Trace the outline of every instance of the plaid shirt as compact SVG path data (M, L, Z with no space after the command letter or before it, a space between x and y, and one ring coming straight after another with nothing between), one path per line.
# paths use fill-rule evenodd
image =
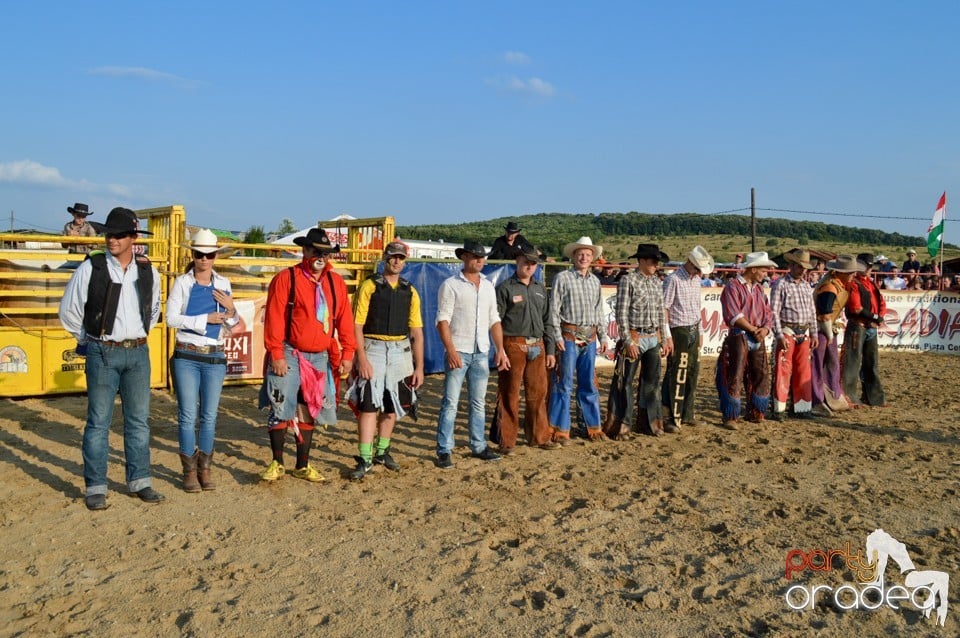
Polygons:
M758 328L772 328L772 315L769 302L764 292L762 284L748 284L741 274L726 284L721 295L721 304L724 322L732 329L736 321L741 317L745 317L749 323Z
M701 317L701 277L695 274L691 275L682 265L663 280L663 288L664 304L667 310L670 327L689 327L695 325L699 325Z
M557 274L553 282L550 307L551 321L556 341L562 341L561 323L574 324L581 327L597 327L598 339L605 339L607 334L599 279L589 271L583 277L574 268Z
M813 290L805 279L794 279L788 272L773 282L771 286L770 297L774 335L778 338L783 336L782 323L806 325L811 336L817 333L816 314L813 299Z
M638 271L632 271L621 279L618 286L615 314L622 339L630 339L630 329L645 333L655 332L659 326L662 330L662 339L669 338L670 334L664 310L662 285L657 275L645 276Z

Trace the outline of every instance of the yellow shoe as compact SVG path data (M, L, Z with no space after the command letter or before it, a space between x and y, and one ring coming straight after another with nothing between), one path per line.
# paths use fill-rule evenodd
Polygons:
M266 470L261 475L261 480L268 481L275 481L284 476L286 468L277 461L273 460Z
M327 480L319 472L309 465L304 468L298 468L291 471L291 476L311 482L321 482Z

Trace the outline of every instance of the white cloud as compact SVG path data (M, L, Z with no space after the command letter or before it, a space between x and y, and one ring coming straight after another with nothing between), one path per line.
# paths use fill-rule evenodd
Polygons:
M121 78L128 77L136 78L154 82L164 82L182 88L192 88L202 85L202 82L181 77L176 75L142 67L105 66L92 69L88 72L92 75L96 75Z
M520 65L527 65L532 62L531 58L525 53L517 51L508 51L503 54L503 60L509 64Z
M9 162L0 162L0 182L4 182L53 188L77 190L88 192L104 192L119 196L125 197L129 195L129 189L122 185L116 184L98 185L82 179L78 180L65 178L57 168L46 166L28 159Z
M496 78L488 81L487 83L492 86L501 91L510 93L532 95L539 97L548 98L553 97L556 93L556 89L553 84L540 78L534 77L524 79L514 76Z

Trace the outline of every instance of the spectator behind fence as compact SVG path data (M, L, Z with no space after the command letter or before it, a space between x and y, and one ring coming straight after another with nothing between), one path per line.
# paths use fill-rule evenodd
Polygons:
M63 234L68 236L79 237L96 237L98 234L92 225L86 221L86 217L93 214L85 203L76 202L73 207L67 207L67 211L72 214L74 220L66 223L63 229ZM93 247L91 244L72 244L61 244L70 253L90 253Z

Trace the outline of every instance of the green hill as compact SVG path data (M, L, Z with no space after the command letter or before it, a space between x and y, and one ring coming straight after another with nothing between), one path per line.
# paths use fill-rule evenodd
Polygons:
M405 238L427 240L441 239L458 243L468 239L478 239L489 245L502 232L507 221L518 221L525 237L552 256L560 256L564 245L582 236L590 236L596 244L603 245L608 259L616 262L635 252L636 243L657 243L671 258L680 259L696 244L702 244L719 262L732 261L735 254L751 251L751 218L745 215L706 215L687 213L664 215L630 212L591 214L544 213L453 224L397 226L397 234ZM764 218L757 220L756 249L776 254L797 246L837 253L871 252L884 254L899 263L904 259L907 248L915 247L922 262L928 260L924 237L817 222ZM946 244L945 258L960 256L960 248L953 244Z

